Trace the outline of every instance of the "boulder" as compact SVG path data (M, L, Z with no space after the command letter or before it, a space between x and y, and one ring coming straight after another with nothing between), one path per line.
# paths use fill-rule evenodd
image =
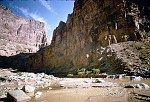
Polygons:
M52 87L50 87L47 89L52 90Z
M42 93L42 92L39 91L35 93L35 98L37 98L41 97Z
M130 85L125 85L124 88L135 88L135 85L133 84L128 84Z
M24 85L22 89L23 91L27 93L34 92L35 91L35 87L30 85Z
M143 88L142 85L138 84L135 84L134 87L137 88L142 89Z
M27 92L27 95L32 96L34 96L35 87L30 85L24 85L22 89L26 94Z
M132 76L131 75L130 80L135 81L141 81L142 77L140 76Z
M94 79L93 78L92 83L104 83L105 81L101 79Z
M7 98L9 101L10 102L23 102L21 101L26 102L30 100L32 98L27 95L21 90L11 90L13 91L9 91L7 94Z
M148 85L144 83L140 83L142 84L138 84L143 88L148 89L150 88L149 85Z
M115 79L115 75L108 75L108 79L109 78Z
M143 89L141 88L148 89L149 89L149 86L147 84L143 83L139 84L133 84L125 85L125 88L138 88Z
M115 79L121 79L125 77L127 75L125 74L116 74L115 77Z

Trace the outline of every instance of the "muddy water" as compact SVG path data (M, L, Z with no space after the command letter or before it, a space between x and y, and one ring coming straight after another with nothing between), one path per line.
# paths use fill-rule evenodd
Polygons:
M104 88L95 88L89 89L91 88L87 89L83 88L84 89L59 89L55 88L55 90L41 90L43 93L41 97L36 99L34 98L33 98L28 102L86 102L85 99L87 99L91 96L101 95L99 94L103 93L107 93L107 89L109 94L110 93L112 89ZM150 86L150 79L143 79L140 81L130 81L130 79L129 78L126 78L122 79L103 79L106 81L113 82L121 84L137 84L144 83ZM139 100L132 97L128 97L127 99L122 98L124 99L120 102L146 102L148 101ZM124 92L127 93L139 91L145 92L148 91L150 92L150 89L146 90L142 89L138 89L128 88L129 89L125 89L126 91ZM110 101L100 100L96 102L115 102L111 100L113 99L111 98L107 100L109 100ZM121 89L113 88L113 90L120 90L120 93L122 90L123 92L124 88ZM95 101L90 101L93 102Z

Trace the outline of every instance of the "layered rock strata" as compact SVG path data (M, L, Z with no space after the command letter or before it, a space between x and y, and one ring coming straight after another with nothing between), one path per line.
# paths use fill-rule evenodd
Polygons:
M11 10L1 4L0 5L0 55L5 56L10 56L15 55L21 53L33 53L37 51L41 48L47 46L48 43L47 38L47 32L44 23L42 22L37 21L33 20L26 19L15 15Z

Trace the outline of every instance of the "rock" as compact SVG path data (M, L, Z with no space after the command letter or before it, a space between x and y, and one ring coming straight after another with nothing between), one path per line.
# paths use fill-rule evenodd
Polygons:
M130 85L125 85L124 88L135 88L135 85L133 84L128 84Z
M60 79L53 76L54 75L49 75L41 73L36 73L38 74L26 72L18 72L7 69L6 70L8 71L2 71L4 70L0 69L0 76L5 78L7 80L11 80L10 82L6 81L2 82L0 82L0 97L4 97L9 90L13 90L20 89L24 91L28 96L33 97L35 94L35 90L37 90L42 89L42 88L51 90L52 88L50 87L51 83L52 80L56 82L57 81ZM40 81L40 83L37 83L37 81ZM42 77L45 76L47 77Z
M50 87L47 89L52 90L52 88Z
M133 84L125 85L125 88L136 88L143 89L141 88L148 89L149 89L149 86L147 84L143 83L139 84Z
M138 84L143 88L148 89L150 88L149 85L148 85L144 83L140 83L142 84Z
M48 45L48 34L45 28L45 24L42 22L37 21L33 20L26 19L22 17L20 17L16 15L9 9L1 4L0 5L0 29L0 55L3 56L10 56L15 55L21 53L34 53L39 50L39 49Z
M31 98L27 95L21 90L11 90L13 91L9 91L7 94L7 99L11 101L12 102L23 102L21 101L25 102L29 101Z
M40 98L42 94L43 93L39 91L35 93L35 98Z
M110 82L104 82L100 83L91 83L91 86L94 87L117 87L118 85L118 84Z
M135 84L134 87L137 88L142 89L143 87L139 84Z
M24 85L22 89L26 94L27 92L27 95L32 96L34 96L35 88L34 86L28 85Z
M150 91L148 90L142 90L138 91L134 91L132 94L135 96L133 97L141 100L144 100L148 102L150 101Z
M2 88L0 88L0 98L5 98L6 96L6 90Z
M131 75L130 80L135 81L141 81L141 79L144 79L142 77L138 76L132 76Z
M6 79L1 77L0 78L0 82L6 81Z
M94 79L93 78L92 83L104 83L105 81L101 79Z
M108 75L108 79L109 78L115 79L115 75Z

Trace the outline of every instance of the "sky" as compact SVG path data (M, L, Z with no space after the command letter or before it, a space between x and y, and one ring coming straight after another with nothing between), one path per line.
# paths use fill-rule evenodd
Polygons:
M47 28L48 32L49 40L51 41L53 33L53 31L58 25L60 21L62 21L66 22L68 14L71 14L73 11L74 0L0 0L0 3L9 8L17 15L26 18L33 19L39 21L44 22Z

